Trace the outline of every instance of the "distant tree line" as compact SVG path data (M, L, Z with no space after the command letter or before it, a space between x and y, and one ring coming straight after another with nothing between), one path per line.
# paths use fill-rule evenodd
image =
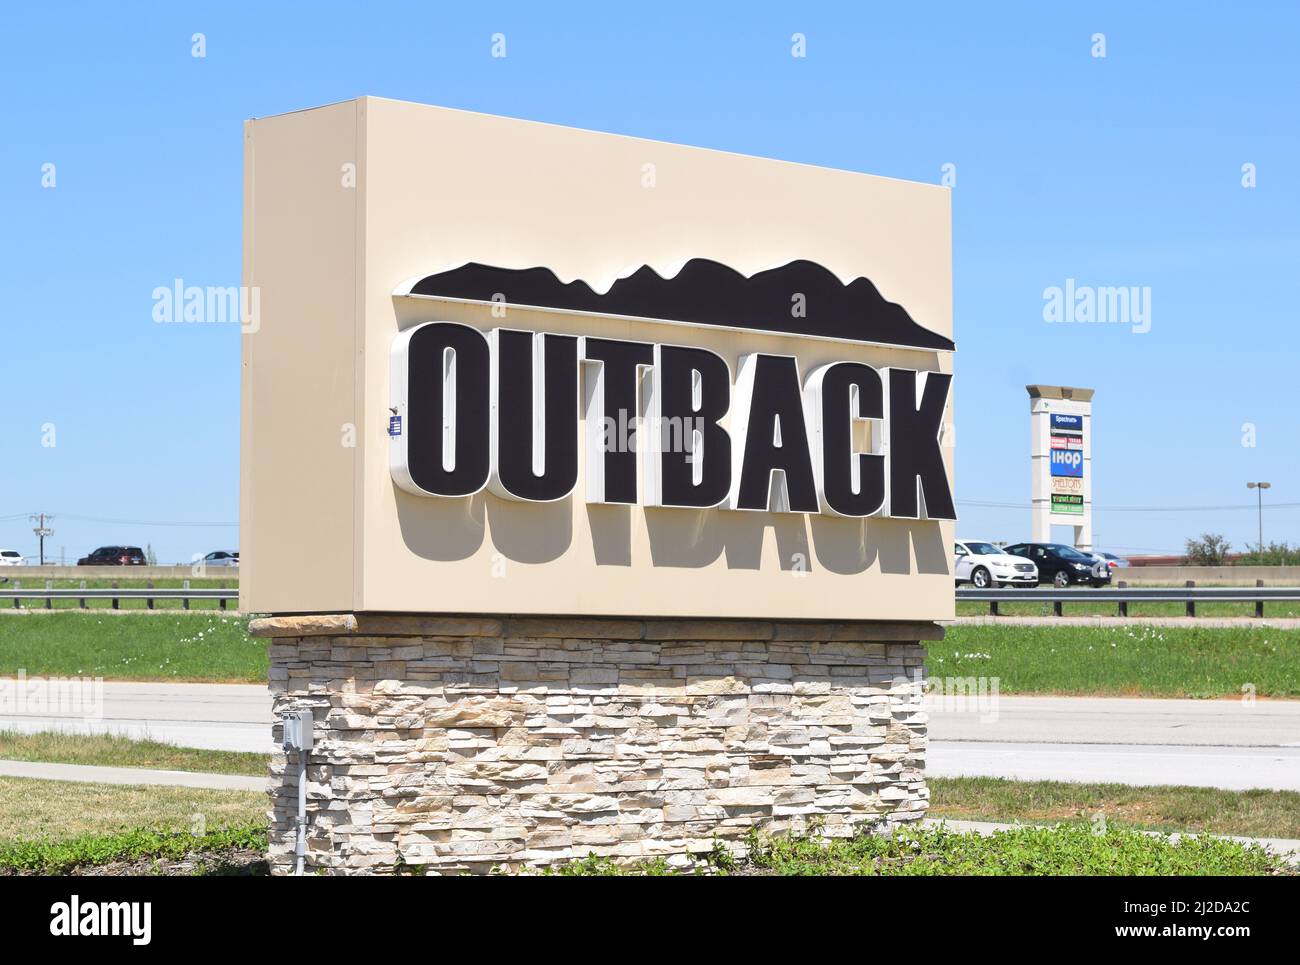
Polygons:
M1266 565L1291 566L1300 565L1300 545L1293 547L1285 542L1271 542L1265 548L1258 545L1249 548L1234 561L1239 565Z
M1286 542L1271 542L1267 546L1249 545L1244 552L1228 556L1232 545L1220 534L1205 533L1198 537L1186 539L1186 562L1191 565L1217 566L1226 565L1285 566L1300 565L1300 546L1292 547Z

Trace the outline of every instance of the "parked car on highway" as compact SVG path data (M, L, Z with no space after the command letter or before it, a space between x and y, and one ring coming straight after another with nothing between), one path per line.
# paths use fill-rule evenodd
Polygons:
M204 567L239 567L239 553L236 551L213 551L204 556L200 562Z
M26 560L21 554L13 550L0 550L0 566L21 566L26 565Z
M1001 550L989 542L963 540L955 542L954 576L958 584L968 582L979 589L1013 584L1034 586L1038 584L1038 573L1036 565L1028 559Z
M98 548L87 556L79 559L77 565L82 566L109 565L145 565L146 561L145 555L139 547L125 546L105 546Z
M1106 563L1067 545L1047 543L1026 543L1007 546L1003 552L1026 557L1034 562L1038 569L1039 582L1050 582L1061 588L1077 583L1099 586L1108 585L1111 579L1110 567Z

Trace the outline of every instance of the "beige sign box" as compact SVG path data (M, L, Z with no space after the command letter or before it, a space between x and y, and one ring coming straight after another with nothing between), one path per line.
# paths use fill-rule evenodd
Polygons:
M382 99L365 99L248 122L245 127L244 284L259 289L261 316L242 336L241 607L273 613L365 611L903 620L947 620L955 613L949 555L954 526L944 521L590 504L581 478L568 498L541 505L505 499L486 491L462 498L422 497L398 488L389 471L390 349L398 333L431 321L696 346L722 355L735 375L741 355L758 352L796 357L802 375L835 360L951 373L952 353L705 326L402 296L404 283L473 262L511 269L547 267L565 282L581 279L598 291L645 264L666 279L690 259L710 259L747 276L800 259L822 265L846 284L863 276L929 331L951 338L950 202L946 188ZM951 397L944 417L943 454L951 481Z

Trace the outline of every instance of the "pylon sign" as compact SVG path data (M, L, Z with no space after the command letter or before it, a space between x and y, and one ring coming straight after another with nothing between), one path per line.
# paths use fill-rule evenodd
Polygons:
M1091 549L1092 535L1091 411L1093 390L1075 387L1031 385L1026 387L1031 399L1032 539L1036 542L1051 542L1051 525L1068 525L1074 528L1074 544L1078 549Z

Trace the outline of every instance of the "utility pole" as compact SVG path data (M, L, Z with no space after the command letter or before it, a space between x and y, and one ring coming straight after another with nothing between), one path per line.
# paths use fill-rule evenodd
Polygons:
M52 535L54 531L46 526L46 522L54 518L47 514L42 513L30 516L29 519L38 523L37 527L32 530L39 537L39 545L40 565L45 565L44 546L44 541L46 537Z
M1263 554L1262 521L1262 495L1264 490L1271 488L1271 482L1260 481L1256 482L1247 482L1248 489L1256 489L1258 500L1258 552Z

